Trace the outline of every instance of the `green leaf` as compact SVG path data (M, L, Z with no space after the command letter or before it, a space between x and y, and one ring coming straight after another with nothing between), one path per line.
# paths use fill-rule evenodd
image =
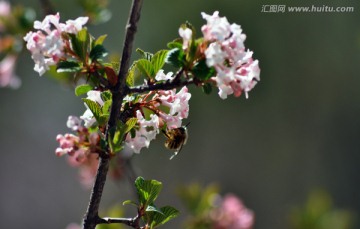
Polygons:
M151 228L155 228L164 224L170 220L178 216L180 212L176 209L170 206L165 206L161 208L160 209L161 213L157 212L153 212L153 214L149 217L151 222Z
M132 68L132 66L129 70L126 80L126 82L127 86L132 87L135 85L135 74L136 68Z
M112 95L110 91L105 91L101 92L101 96L100 94L102 100L105 101L111 100L112 99Z
M167 57L168 50L161 50L157 52L156 52L153 57L151 61L151 63L153 66L154 72L155 74L164 66L165 62L165 61Z
M125 134L132 130L136 125L138 121L138 119L133 117L133 118L128 119L125 124L124 127L123 131Z
M141 59L136 62L137 64L136 63L137 68L141 71L140 72L149 78L153 78L154 76L154 70L152 65L150 61L145 59Z
M148 205L145 211L148 212L156 212L162 214L164 214L160 209L153 205Z
M76 49L73 50L77 52L76 53L80 58L83 62L85 62L87 58L87 50L90 44L90 36L86 28L84 28L78 32L76 36L75 43Z
M89 91L93 89L93 86L87 84L83 84L78 86L75 88L75 95L78 96L85 94Z
M106 34L104 35L103 35L97 38L97 39L94 44L95 46L98 45L102 45L107 36Z
M123 148L122 143L122 137L120 136L123 136L121 132L117 126L116 128L114 128L110 129L109 134L110 132L110 138L108 140L111 151L111 152L115 154L116 153L120 152Z
M112 62L111 63L112 67L114 70L116 74L118 74L120 70L120 62L116 61L117 62L114 61Z
M133 129L131 129L130 134L131 138L135 138L136 136L136 131L133 127Z
M156 199L162 188L162 183L158 181L154 180L144 180L144 178L140 177L138 177L135 182L135 187L136 187L139 198L140 203L145 206L147 206L153 203Z
M215 69L211 67L211 68L208 67L205 59L203 59L201 60L195 64L192 70L192 72L196 78L200 79L201 80L205 81L212 77L215 73Z
M108 52L107 51L103 45L95 45L90 52L90 57L92 61L97 60L102 58L106 56L107 56Z
M173 49L175 48L182 49L183 44L182 39L178 38L180 39L177 39L173 41L168 43L167 46L169 49Z
M203 92L206 94L210 94L212 91L212 85L209 83L205 83L202 87Z
M166 63L173 65L175 67L179 68L183 66L184 66L184 58L185 56L183 50L179 48L175 48L171 50L167 53Z
M84 101L92 113L99 125L100 125L104 124L102 122L104 121L103 118L101 118L102 113L101 106L96 102L86 98L81 99Z
M131 66L129 69L128 74L126 80L127 85L130 86L134 86L135 84L135 79L139 77L141 74L138 68L137 67L137 61L135 61Z
M137 122L137 118L131 118L124 124L120 121L117 122L116 128L111 129L110 132L109 144L112 152L115 153L120 152L123 148L123 140L125 136L125 134L132 130L135 126ZM106 104L105 102L104 107ZM110 112L108 111L107 111L108 113Z
M106 100L108 101L105 101L103 106L102 107L102 113L105 115L109 115L110 113L110 109L112 102L111 100Z
M137 52L145 59L151 61L153 56L153 54L149 52L146 52L139 48L137 48L136 51Z
M65 72L77 72L82 69L81 68L78 62L72 61L61 61L57 64L56 68L58 73Z
M123 202L123 205L133 205L137 207L138 205L135 201L131 200L127 200Z

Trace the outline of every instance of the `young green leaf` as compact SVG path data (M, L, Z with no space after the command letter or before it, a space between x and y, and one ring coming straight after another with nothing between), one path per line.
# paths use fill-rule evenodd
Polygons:
M205 81L209 79L210 78L215 75L215 69L211 67L211 68L208 67L205 59L202 59L194 65L193 69L191 70L195 77L201 80Z
M135 187L136 187L140 203L145 206L147 206L153 203L156 199L162 188L162 183L158 181L154 180L145 180L141 177L138 177L135 182Z
M126 77L126 82L127 86L132 87L135 85L135 75L136 67L131 66L128 72L127 79Z
M100 94L102 100L105 101L111 100L112 99L112 95L110 91L105 91L101 92L101 96Z
M93 86L87 84L83 84L78 86L75 88L75 95L78 96L85 94L89 91L93 89Z
M117 62L113 61L112 60L111 65L114 70L116 74L118 74L120 70L120 62L116 61Z
M147 219L151 222L150 224L150 228L155 228L164 224L170 220L178 216L180 212L176 209L170 206L165 206L161 208L160 207L160 212L156 211L157 212L152 212L151 216L147 217L150 219Z
M136 52L138 52L142 57L143 58L150 61L152 60L153 54L149 52L145 52L145 51L139 48L138 49L137 47Z
M82 69L81 68L78 62L70 61L61 61L57 64L56 68L58 73L65 72L77 72Z
M167 46L169 49L176 49L174 48L182 49L183 44L182 39L178 38L180 39L177 39L173 41L168 43Z
M76 36L76 40L75 45L77 46L76 51L78 51L78 53L77 53L81 60L84 62L86 61L87 53L88 48L90 44L90 36L86 28L84 28L78 32Z
M154 205L148 205L145 211L148 212L156 212L162 214L164 214L161 210Z
M124 129L123 128L124 133L127 133L136 126L138 119L133 117L133 118L128 119L125 124Z
M122 144L122 137L123 135L118 127L117 127L109 130L109 134L110 136L108 140L111 151L111 152L115 154L116 153L121 151L123 147Z
M111 100L106 100L108 101L105 101L103 106L102 107L102 111L103 115L109 115L110 113L110 109L112 102Z
M166 63L173 65L175 67L179 68L184 66L184 59L185 55L182 49L178 48L171 49L173 50L168 51L166 59Z
M97 38L94 44L94 46L98 45L102 45L107 36L106 34L104 35L103 35Z
M106 56L107 56L108 52L107 51L103 45L96 45L91 49L90 53L90 57L92 61L97 60L102 58Z
M100 125L104 123L101 122L103 121L101 117L102 113L101 106L96 102L89 99L84 98L81 100L83 100L93 114L96 120Z
M136 136L136 131L133 127L133 129L131 129L130 134L131 138L135 138Z
M202 87L203 92L206 94L210 94L212 91L212 85L209 83L205 83Z
M137 67L140 71L143 74L149 78L153 78L154 76L154 69L150 61L145 59L141 59L136 62L137 63Z
M125 205L132 205L137 207L138 205L135 201L129 200L124 201L122 204Z
M156 52L153 57L151 61L151 63L153 66L154 72L155 74L164 66L165 62L165 61L167 57L168 50L161 50L157 52Z

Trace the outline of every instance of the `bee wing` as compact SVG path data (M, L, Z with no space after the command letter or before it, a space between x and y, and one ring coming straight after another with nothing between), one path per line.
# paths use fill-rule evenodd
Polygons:
M167 133L166 131L162 130L163 133L166 137L167 138L169 139L170 137Z
M170 158L169 160L171 160L176 156L178 152L175 152Z
M183 148L183 144L182 144L179 149L178 151L174 152L174 153L170 158L171 161L182 149Z

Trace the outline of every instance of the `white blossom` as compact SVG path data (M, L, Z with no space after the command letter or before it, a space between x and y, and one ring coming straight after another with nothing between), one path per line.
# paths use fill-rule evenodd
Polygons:
M32 31L28 32L24 38L27 43L26 45L27 49L31 52L35 65L34 70L39 73L40 77L48 70L50 66L57 64L61 58L65 58L64 48L65 42L63 39L62 33L76 33L81 30L82 26L87 22L88 18L86 17L81 17L74 20L69 20L64 24L59 22L60 18L59 13L53 15L49 15L45 17L43 21L34 21L34 28L38 30L34 32Z
M219 12L215 11L212 16L202 13L203 18L208 22L202 28L204 39L210 43L205 52L206 62L209 67L214 67L217 73L213 79L217 84L220 98L226 99L228 95L232 94L236 97L240 96L244 91L246 98L248 98L248 93L257 83L260 79L260 70L258 61L252 59L253 52L245 50L244 42L246 38L246 35L242 33L241 27L235 23L230 25L225 17L219 17Z

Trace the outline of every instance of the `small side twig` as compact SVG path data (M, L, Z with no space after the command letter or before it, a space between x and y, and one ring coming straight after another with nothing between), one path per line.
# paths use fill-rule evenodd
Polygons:
M136 93L140 93L157 90L169 90L174 89L179 87L188 85L195 84L195 81L191 79L190 80L184 81L165 82L163 83L151 85L145 85L128 88L127 93L127 94Z
M136 218L112 218L106 217L108 218L102 218L99 222L99 224L113 224L117 223L126 225L131 227L136 228Z
M184 70L182 67L176 74L173 79L172 81L167 81L163 83L147 85L143 85L134 87L127 88L126 94L138 93L142 93L150 91L159 90L169 90L174 89L179 87L188 85L193 84L195 84L195 80L191 79L185 81L181 81L180 79L183 74Z
M140 226L140 218L142 217L141 210L142 209L138 209L138 213L136 217L132 218L109 218L111 217L101 218L99 219L98 224L113 224L115 223L124 224L128 226L132 227L136 229L140 229L144 228Z

